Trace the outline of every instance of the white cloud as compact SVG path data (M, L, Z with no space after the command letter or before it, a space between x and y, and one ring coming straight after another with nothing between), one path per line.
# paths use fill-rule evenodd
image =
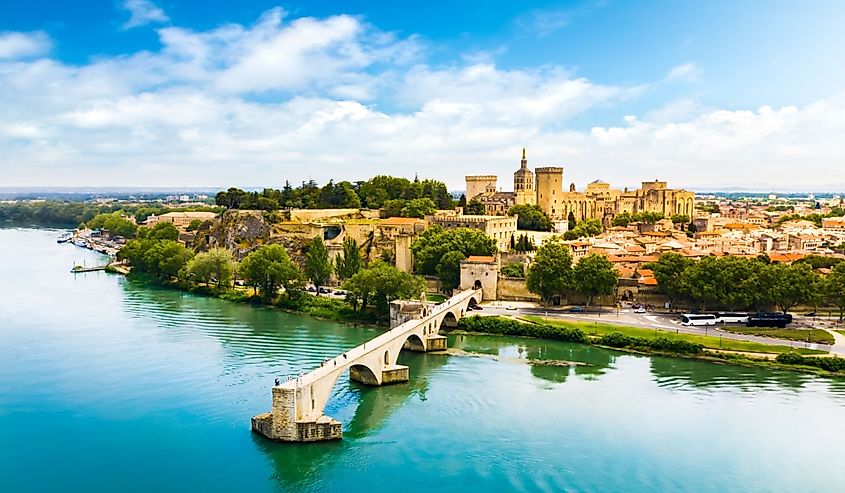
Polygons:
M38 31L29 33L19 32L0 32L0 60L7 59L18 59L38 56L46 54L50 49L52 45L50 38L46 33Z
M674 67L666 74L665 81L681 80L692 81L697 81L699 78L702 72L701 68L696 64L692 62L688 62Z
M164 11L149 0L125 0L122 8L130 13L130 17L123 25L123 29L129 29L152 23L164 23L170 20Z
M643 114L629 115L617 126L601 125L586 131L568 129L573 117L638 96L644 88L599 84L555 66L507 70L488 60L457 58L453 65L437 66L425 62L425 47L418 40L384 33L352 16L286 20L283 10L271 10L252 26L228 25L201 32L175 27L159 29L162 50L101 59L77 67L48 59L0 59L0 172L4 185L102 185L279 186L286 180L360 179L379 173L430 176L445 180L452 188L462 188L465 173L498 173L504 186L518 164L520 148L527 145L531 166L559 164L566 167L566 180L580 185L599 177L620 187L659 177L678 185L729 184L769 184L785 186L845 184L845 140L845 93L804 105L748 110L705 109L693 100L680 99Z

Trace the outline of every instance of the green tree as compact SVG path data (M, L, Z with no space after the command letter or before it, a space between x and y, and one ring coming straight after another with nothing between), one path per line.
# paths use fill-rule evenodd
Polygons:
M589 237L597 235L602 232L602 227L601 222L597 219L586 219L577 223L574 229L567 231L564 235L564 240L573 240L584 237Z
M436 275L437 266L443 256L450 251L459 251L466 257L477 255L489 256L496 252L496 242L480 230L467 228L445 229L437 224L426 229L411 245L411 250L414 256L414 271L421 274Z
M658 290L667 296L674 307L679 298L683 296L685 291L682 281L682 275L694 262L688 258L676 253L669 252L663 254L659 257L657 262L650 263L646 267L652 270L658 283Z
M125 238L133 238L136 236L137 228L136 224L122 216L121 212L116 211L109 213L99 214L86 223L86 227L93 229L100 229L107 232L111 235L118 236Z
M465 205L464 211L464 215L485 215L486 213L485 206L481 202L474 198Z
M436 267L436 273L441 282L443 290L448 293L460 286L460 262L467 258L461 251L450 251L442 256Z
M396 299L417 299L425 288L425 281L421 278L401 271L390 265L378 260L373 260L367 267L362 269L345 282L343 286L349 293L348 298L357 311L359 302L362 310L373 304L378 312L383 315L387 315L389 308L389 302Z
M534 251L536 248L532 240L525 234L521 234L514 242L512 237L513 245L513 250L517 252L525 252Z
M195 231L199 228L202 223L202 221L198 219L193 219L189 224L186 229L188 231Z
M333 266L326 246L322 238L318 236L310 242L306 256L305 265L305 272L307 277L313 282L319 293L319 288L327 283L333 271Z
M422 198L410 199L402 209L401 208L400 214L402 217L423 218L427 215L433 214L436 210L437 206L432 199L426 197Z
M568 228L566 228L570 231L573 230L576 226L577 224L576 219L573 212L571 210L568 214L567 218L568 224Z
M593 300L596 295L607 295L613 293L618 281L618 273L613 267L612 263L604 256L595 254L590 254L578 261L573 268L574 288L583 294L587 297L587 306L591 305Z
M768 297L782 312L787 313L790 308L813 299L818 289L818 277L812 270L811 265L804 263L795 263L791 265L786 265L778 263L773 263L765 266L773 283L769 288Z
M619 227L617 226L626 227L632 220L631 213L624 211L615 215L612 222L612 226Z
M132 267L132 272L148 274L163 280L168 280L178 276L194 254L194 252L175 240L158 240L142 238L131 240L119 251L117 256L119 260L127 260Z
M138 237L153 240L177 240L179 236L179 230L171 223L162 221L157 223L151 228L143 227L138 229Z
M215 247L206 252L199 253L187 263L186 269L188 278L196 282L200 282L208 284L215 283L218 289L224 286L229 287L232 282L235 270L235 262L231 252L225 248Z
M845 313L845 262L838 264L832 268L831 272L826 277L823 285L827 300L839 308L839 319L842 320Z
M723 298L723 287L721 284L719 276L720 265L715 257L705 257L682 272L680 282L683 287L684 293L699 305L702 310L706 310L708 304L712 305L720 302Z
M570 247L555 240L549 240L539 247L535 257L528 270L526 277L526 283L529 290L541 296L544 302L548 302L554 296L562 295L573 287L572 259Z
M351 237L346 237L343 242L343 251L342 255L338 256L336 260L336 273L339 279L345 280L350 278L360 270L363 262L357 241Z
M517 226L520 230L549 231L552 229L552 222L543 210L539 206L526 204L522 205L515 205L508 210L508 215L513 216L517 215L518 219Z
M301 289L302 275L298 267L293 263L284 247L276 244L262 246L250 253L241 261L238 271L241 277L251 286L257 289L265 299L273 299L280 288L284 288L288 296L295 296Z
M506 265L501 268L501 274L507 277L520 278L525 277L524 266L521 262L514 262Z
M676 214L671 216L671 222L675 224L686 224L690 222L690 218L688 215L684 214Z

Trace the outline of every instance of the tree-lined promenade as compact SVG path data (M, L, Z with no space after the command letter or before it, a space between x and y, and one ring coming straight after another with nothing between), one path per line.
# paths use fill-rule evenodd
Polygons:
M720 307L735 310L763 310L774 307L785 313L797 306L834 306L840 309L840 317L845 311L845 262L819 257L808 257L790 264L772 263L765 257L749 258L733 256L708 257L695 261L675 253L665 253L659 257L658 261L648 265L658 282L659 290L674 303L684 303L704 309ZM830 273L822 277L814 268L815 259L821 259L831 268Z

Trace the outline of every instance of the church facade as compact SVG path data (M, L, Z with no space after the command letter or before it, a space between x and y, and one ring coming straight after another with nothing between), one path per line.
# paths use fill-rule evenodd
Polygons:
M694 193L686 190L668 188L667 182L658 180L642 182L640 188L633 190L619 190L600 180L589 183L584 191L577 191L574 182L564 191L564 167L541 167L532 172L528 164L524 148L520 167L514 174L513 192L496 191L497 179L495 175L466 176L466 201L477 200L483 204L487 214L503 214L513 205L537 205L554 221L566 220L572 214L576 220L597 219L608 227L616 215L622 213L650 212L663 214L666 218L676 214L688 215L691 219L694 214Z

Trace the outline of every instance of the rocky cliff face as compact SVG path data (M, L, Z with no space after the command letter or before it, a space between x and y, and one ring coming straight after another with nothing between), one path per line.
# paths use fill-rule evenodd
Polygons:
M221 217L212 222L207 228L201 228L197 233L194 245L197 250L202 251L214 247L223 247L231 250L237 259L241 259L248 253L258 246L269 242L272 232L272 226L261 211L248 211L230 210L224 212Z
M198 251L205 251L216 246L230 249L237 260L242 259L249 253L264 244L279 244L285 247L292 259L300 264L304 263L303 248L315 234L320 234L321 230L280 221L280 216L278 212L235 210L224 211L218 219L200 228L197 232L193 247Z

